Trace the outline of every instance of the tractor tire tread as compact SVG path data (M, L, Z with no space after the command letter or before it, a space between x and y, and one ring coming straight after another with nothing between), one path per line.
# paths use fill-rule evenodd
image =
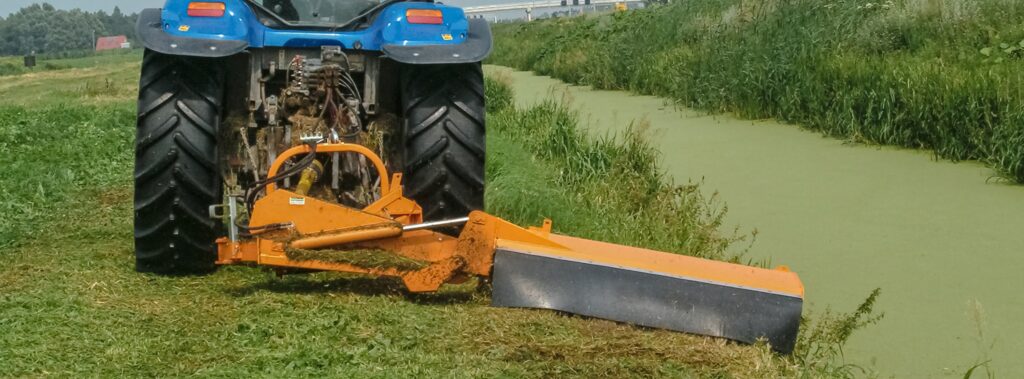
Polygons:
M486 152L485 108L483 75L480 63L452 65L421 65L405 66L402 73L402 103L406 122L405 135L406 158L404 168L408 195L423 207L426 220L442 220L464 217L472 211L484 209L485 164ZM456 234L459 230L445 230Z
M135 190L135 254L137 271L172 275L208 273L213 270L216 257L216 239L220 234L221 224L208 216L208 207L219 202L222 189L221 179L217 166L217 133L223 109L225 68L219 60L165 55L146 50L140 80L136 149Z
M146 136L139 135L136 142L136 152L145 151L150 146L161 139L175 127L180 120L177 115L170 117L166 120L158 127L148 132Z

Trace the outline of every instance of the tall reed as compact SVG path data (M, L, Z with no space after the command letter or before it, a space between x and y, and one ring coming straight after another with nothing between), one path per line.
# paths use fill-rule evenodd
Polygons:
M907 0L876 2L844 0L826 2L813 0L678 0L670 4L624 13L495 26L496 50L490 61L604 89L623 89L675 99L682 105L718 112L732 112L747 118L774 118L854 141L933 150L937 156L953 160L977 159L991 165L1001 176L1024 183L1024 27L1024 2L1005 0Z

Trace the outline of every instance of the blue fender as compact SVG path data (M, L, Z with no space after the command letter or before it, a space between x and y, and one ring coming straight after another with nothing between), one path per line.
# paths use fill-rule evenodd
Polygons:
M411 64L441 64L474 63L483 61L490 53L492 49L492 38L489 24L482 19L469 20L469 25L465 41L461 44L435 45L428 44L420 45L409 45L389 44L383 45L382 49L386 56L396 61Z
M140 14L137 25L137 36L146 48L163 54L205 57L227 57L242 52L249 47L248 38L216 38L184 37L176 36L166 32L166 24L161 17L161 9L144 9Z
M242 0L223 0L226 9L223 17L191 17L187 15L188 0L168 0L162 10L148 9L141 12L137 28L139 37L147 48L164 54L209 57L226 57L250 49L283 47L294 48L315 48L328 45L341 46L346 49L384 52L386 56L399 62L415 64L463 63L482 61L491 51L492 45L489 25L482 19L468 20L462 9L428 2L397 2L380 11L369 26L356 30L334 31L327 28L282 29L269 27L261 23L251 5ZM444 22L439 25L411 24L404 18L408 9L433 9L442 11Z

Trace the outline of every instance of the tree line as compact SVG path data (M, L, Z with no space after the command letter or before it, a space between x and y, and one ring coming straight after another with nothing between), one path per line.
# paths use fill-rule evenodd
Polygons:
M59 54L74 51L93 50L97 37L120 35L126 35L135 46L135 26L138 14L125 14L117 7L109 14L103 11L95 12L87 12L79 9L67 10L60 10L47 3L26 6L6 18L0 17L0 55L24 55L34 52L38 54Z

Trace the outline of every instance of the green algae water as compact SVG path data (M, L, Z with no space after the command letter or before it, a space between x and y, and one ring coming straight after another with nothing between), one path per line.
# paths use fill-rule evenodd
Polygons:
M488 72L500 71L511 79L519 105L529 105L551 96L567 99L579 111L583 125L596 134L620 131L635 120L649 122L652 142L660 149L665 169L678 182L703 181L705 190L719 192L729 208L728 223L759 234L749 257L787 265L800 274L806 287L807 309L817 313L829 307L841 312L852 311L875 287L883 290L877 309L886 315L881 322L855 334L845 353L847 362L875 370L883 376L910 377L961 377L974 364L990 360L989 368L999 377L1024 377L1024 188L992 180L993 172L979 163L935 161L928 152L849 144L776 122L740 120L727 115L713 115L677 109L658 98L570 86L553 79L490 66Z

